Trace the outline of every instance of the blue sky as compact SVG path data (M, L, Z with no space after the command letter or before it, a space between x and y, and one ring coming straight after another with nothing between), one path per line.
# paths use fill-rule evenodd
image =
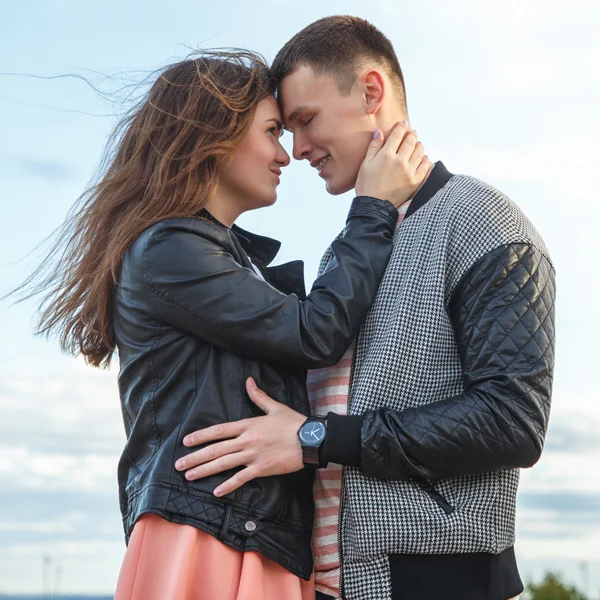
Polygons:
M518 203L546 239L558 271L557 365L552 419L545 454L537 466L523 473L519 504L517 551L524 577L538 577L545 568L556 568L576 584L586 579L580 563L588 562L589 592L600 598L600 409L595 356L600 327L595 301L600 292L596 263L600 254L596 164L600 149L600 121L597 110L600 87L600 45L596 31L600 10L594 1L448 0L394 2L308 1L301 4L272 0L226 3L134 1L83 2L51 0L43 2L3 3L0 9L0 72L51 76L69 73L84 75L107 90L113 82L100 74L134 78L136 70L151 70L185 55L190 47L244 46L260 51L269 59L299 28L327 14L353 14L369 19L392 39L405 74L411 120L431 157L442 160L451 171L473 175L498 187ZM42 592L42 556L52 556L48 571L58 566L60 592L112 592L124 549L117 501L116 463L124 441L114 370L100 373L61 353L55 343L31 337L33 303L12 307L0 303L0 409L5 429L0 440L0 592ZM82 114L108 114L117 110L76 79L43 80L0 74L0 288L2 292L23 279L34 258L23 258L57 227L94 172L115 118ZM308 283L314 278L320 254L341 227L351 196L329 197L309 165L295 163L284 171L277 206L242 217L240 225L283 240L279 261L304 258Z

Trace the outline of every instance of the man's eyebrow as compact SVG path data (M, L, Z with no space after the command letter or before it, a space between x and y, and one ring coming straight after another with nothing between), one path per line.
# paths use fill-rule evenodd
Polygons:
M293 122L296 118L300 112L302 112L311 108L312 107L308 104L304 104L299 106L290 114L286 120L288 122Z

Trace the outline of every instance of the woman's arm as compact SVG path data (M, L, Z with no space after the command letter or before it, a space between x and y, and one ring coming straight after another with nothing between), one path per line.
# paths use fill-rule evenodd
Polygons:
M357 332L372 302L391 253L393 234L398 212L390 202L359 196L352 204L343 236L333 243L334 260L330 268L316 280L306 300L302 301L295 295L285 295L260 278L254 271L241 265L219 245L203 237L187 223L174 221L150 232L143 242L141 261L144 283L158 318L180 329L225 349L260 360L300 364L308 368L320 367L338 362Z
M399 123L382 147L382 133L374 136L358 175L357 189L361 195L353 200L343 236L332 244L333 259L328 269L315 282L306 300L301 302L297 296L282 294L260 278L250 269L242 267L223 247L204 238L187 223L169 229L158 227L143 239L141 260L144 282L159 318L179 328L220 347L260 360L299 364L311 369L337 363L358 331L374 298L392 250L394 229L398 218L397 208L412 196L429 171L431 164L414 135ZM390 202L375 198L390 198Z

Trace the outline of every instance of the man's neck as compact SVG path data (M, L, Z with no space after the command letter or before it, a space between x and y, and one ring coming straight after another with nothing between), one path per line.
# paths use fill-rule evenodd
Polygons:
M410 128L410 121L404 109L390 98L388 103L382 106L377 116L377 125L384 134L386 140L391 131L397 123L405 122L409 123L408 127Z

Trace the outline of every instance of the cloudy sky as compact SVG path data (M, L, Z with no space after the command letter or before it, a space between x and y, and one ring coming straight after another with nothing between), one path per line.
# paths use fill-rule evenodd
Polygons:
M270 60L295 31L326 14L354 14L371 20L393 40L405 74L411 120L433 159L442 159L450 170L482 178L511 196L537 226L549 246L558 271L558 343L553 415L544 456L536 467L523 473L519 502L517 551L524 577L536 578L552 567L600 598L600 408L595 355L600 332L598 259L600 255L597 161L600 154L600 47L597 34L600 12L596 1L516 0L342 1L290 3L279 0L204 2L142 0L90 2L48 0L44 2L2 3L0 10L0 174L0 293L22 280L36 257L29 254L58 226L91 177L119 107L103 100L78 79L37 79L21 75L81 74L106 91L186 54L191 47L243 46L259 50ZM0 303L0 412L4 429L0 441L0 592L42 592L44 556L46 573L58 571L57 586L63 592L112 593L124 549L117 499L116 465L124 440L114 371L98 372L60 353L56 343L31 337L33 302L11 308ZM279 260L305 259L307 282L312 282L321 252L342 225L351 196L328 197L315 173L306 164L293 164L284 173L276 207L245 216L240 225L284 241Z

